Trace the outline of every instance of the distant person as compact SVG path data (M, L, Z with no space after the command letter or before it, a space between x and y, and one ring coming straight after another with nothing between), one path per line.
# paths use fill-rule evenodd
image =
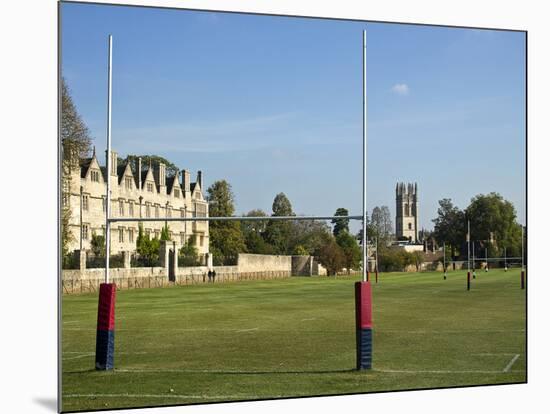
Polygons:
M210 283L212 280L212 272L210 269L208 272L208 282Z
M205 281L206 277L206 272L203 272L203 283L205 283L206 279Z
M212 272L212 279L213 283L215 282L216 272L214 269Z

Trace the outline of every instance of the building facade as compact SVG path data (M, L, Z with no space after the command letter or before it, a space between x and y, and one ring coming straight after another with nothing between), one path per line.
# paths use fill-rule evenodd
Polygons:
M413 243L419 243L418 232L418 213L419 209L418 194L418 188L416 183L397 183L396 188L396 236L397 240L404 240L406 239Z
M140 157L135 163L127 159L121 163L115 151L111 152L111 171L107 174L106 167L100 166L94 150L92 158L81 159L79 165L71 166L69 175L63 180L62 197L63 206L70 209L69 229L72 236L68 246L68 251L80 250L89 251L91 247L92 234L105 236L106 194L106 176L110 179L111 197L111 217L135 217L136 222L111 223L111 255L126 251L135 252L140 218L191 217L208 217L208 205L202 193L202 172L197 172L196 182L191 182L190 171L183 169L167 176L165 164L143 165ZM209 251L209 237L208 222L168 222L170 239L181 246L194 236L194 243L202 259ZM143 232L153 238L159 238L165 221L143 223Z

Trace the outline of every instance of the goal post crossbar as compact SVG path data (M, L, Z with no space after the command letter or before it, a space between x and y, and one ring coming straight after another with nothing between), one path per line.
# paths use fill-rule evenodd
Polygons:
M269 220L274 221L281 221L285 220L294 221L303 221L307 220L311 221L318 220L362 220L364 216L264 216L229 216L225 217L181 217L147 218L111 217L107 219L109 223L116 222L177 222L200 221L265 221Z

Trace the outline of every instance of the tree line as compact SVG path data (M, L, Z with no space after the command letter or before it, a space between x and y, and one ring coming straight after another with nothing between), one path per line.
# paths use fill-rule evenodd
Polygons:
M454 259L467 257L468 220L470 224L470 239L477 251L485 253L486 248L488 257L503 257L505 249L507 257L520 257L522 253L522 226L517 221L517 216L515 208L512 203L505 199L498 193L492 192L486 195L480 194L472 198L469 206L464 211L453 205L451 199L447 198L440 200L436 219L432 220L434 224L433 236L440 246L445 243L447 257L451 257Z

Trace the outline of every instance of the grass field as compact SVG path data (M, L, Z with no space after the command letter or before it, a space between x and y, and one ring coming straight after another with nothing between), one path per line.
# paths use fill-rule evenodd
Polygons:
M525 290L520 289L519 269L508 271L492 270L488 273L480 272L467 292L465 271L450 272L446 281L440 273L382 273L378 284L373 284L374 336L373 370L355 372L355 348L354 283L359 277L318 277L160 288L117 291L115 371L99 372L94 370L94 358L97 309L97 294L63 296L63 411L258 399L503 383L526 382L526 349Z

